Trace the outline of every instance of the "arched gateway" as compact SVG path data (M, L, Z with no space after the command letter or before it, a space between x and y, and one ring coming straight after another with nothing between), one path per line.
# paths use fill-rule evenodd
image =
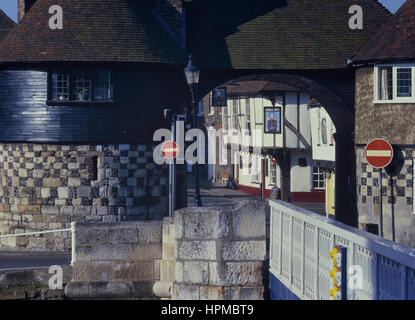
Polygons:
M186 63L186 53L191 53L201 69L200 96L230 80L268 79L293 86L316 98L327 109L337 128L337 219L356 225L355 195L354 116L354 70L346 63L391 15L377 0L225 0L159 0L87 0L19 0L19 22L0 45L0 151L2 159L0 163L0 234L54 229L66 226L72 221L106 221L152 219L161 218L167 211L167 173L152 162L153 131L168 124L162 121L162 107L172 107L177 113L187 93L183 69ZM63 238L37 238L11 243L0 243L8 247L28 249L65 249L69 243L67 235ZM53 5L60 5L65 13L63 30L50 30L48 8ZM364 13L364 29L351 29L349 9L353 5L360 5Z
M313 74L309 74L298 72L286 73L288 72L275 73L271 72L257 73L254 70L251 75L249 71L243 76L240 75L235 78L230 73L223 76L206 72L204 80L207 81L201 85L200 91L202 95L212 89L225 83L224 79L235 82L252 81L268 81L287 84L309 95L319 101L325 108L334 122L337 130L335 135L336 145L336 193L335 197L336 201L336 219L350 225L356 226L357 222L355 160L354 133L354 111L353 102L349 100L347 95L349 90L351 90L351 85L345 81L344 86L345 90L336 90L336 87L324 82L329 81L330 75L321 72ZM343 73L344 79L353 83L352 76L352 70L348 70Z
M211 90L229 81L243 81L262 80L282 83L294 87L318 100L326 109L336 126L336 219L357 227L354 125L354 70L348 66L348 61L386 20L391 14L377 1L346 1L342 0L305 2L298 0L256 2L247 0L222 2L218 1L199 0L189 2L186 8L187 14L187 40L188 50L201 68L201 79L199 95L203 96ZM349 10L352 5L360 5L364 13L364 29L352 30L349 26L350 15Z

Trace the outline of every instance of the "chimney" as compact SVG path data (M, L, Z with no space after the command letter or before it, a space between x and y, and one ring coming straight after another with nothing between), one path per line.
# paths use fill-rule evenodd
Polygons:
M37 0L17 0L18 10L18 24L24 16L29 10L36 1Z

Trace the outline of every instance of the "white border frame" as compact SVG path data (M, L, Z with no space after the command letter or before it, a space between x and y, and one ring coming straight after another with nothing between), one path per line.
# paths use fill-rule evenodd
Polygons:
M411 103L415 103L415 63L402 63L398 64L379 64L374 66L374 98L373 102L376 104L382 104ZM393 92L393 96L392 100L378 100L378 73L379 67L392 67L392 73L393 81L392 86ZM397 68L412 68L412 97L408 98L409 97L397 97Z
M413 199L412 208L412 214L415 215L415 202L414 204L415 196L415 170L414 172L415 168L415 158L413 158L412 161L413 162L412 165L412 174L413 190L413 196L412 201Z

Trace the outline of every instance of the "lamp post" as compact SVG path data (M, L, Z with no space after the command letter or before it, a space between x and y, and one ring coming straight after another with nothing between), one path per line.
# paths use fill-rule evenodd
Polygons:
M190 54L188 64L184 70L185 76L190 89L191 97L191 101L193 109L193 128L197 129L198 127L197 110L197 106L196 102L197 92L199 81L200 70L194 63ZM195 178L195 185L194 206L197 207L201 207L202 205L200 194L199 173L198 158L194 164L193 162L193 170Z

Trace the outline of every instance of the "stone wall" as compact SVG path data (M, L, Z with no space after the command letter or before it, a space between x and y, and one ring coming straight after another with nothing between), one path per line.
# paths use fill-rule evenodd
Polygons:
M364 148L370 141L376 138L383 138L402 151L403 159L403 166L393 179L393 196L389 178L384 169L382 180L383 192L383 214L384 236L392 240L392 206L394 211L396 241L407 246L415 247L415 215L413 215L413 161L415 145L415 122L414 103L388 103L374 104L374 67L364 67L356 70L355 122L356 166L357 188L357 199L359 223L359 228L368 230L368 225L374 225L379 227L379 210L380 206L378 186L379 180L378 170L374 170L367 162L364 155Z
M153 160L152 146L127 144L121 145L63 145L41 144L0 144L0 235L69 228L71 222L82 222L87 221L104 222L148 220L161 220L168 212L168 193L167 168L156 166ZM70 235L66 232L38 236L1 239L0 248L16 250L61 251L70 249Z
M141 221L139 222L97 223L91 222L77 223L75 235L75 261L73 265L73 279L65 288L66 295L74 299L91 298L120 298L143 299L155 299L153 292L153 286L160 278L160 263L162 256L162 221Z
M383 220L384 236L392 241L392 207L394 211L396 242L415 248L415 218L413 206L413 159L415 152L413 148L406 147L401 149L404 158L402 167L399 173L392 178L393 184L393 195L390 183L390 178L384 170L382 176L382 200ZM379 227L380 199L378 187L379 185L379 171L368 164L365 155L364 147L356 147L357 187L357 198L359 217L359 228L363 229L367 229L367 225L375 225Z
M266 217L268 205L264 202L254 201L245 201L230 209L216 208L188 208L180 210L175 213L175 279L173 286L173 300L251 300L264 300L264 279L266 271L264 273L264 262L266 258Z
M175 267L176 237L176 230L174 222L174 218L170 217L165 217L163 223L162 250L162 260L160 264L160 282L154 288L155 293L159 295L163 299L171 300L173 283L175 279Z
M266 219L269 214L268 203L261 201L250 200L242 202L233 208L187 208L176 211L174 218L166 217L163 221L117 222L113 223L93 222L76 223L75 242L75 261L73 267L73 278L64 291L68 296L75 299L90 298L114 298L151 299L156 298L182 300L240 300L264 300L265 289L268 285L267 278Z
M376 138L384 138L393 144L406 145L415 144L415 114L413 111L415 107L415 103L407 103L403 104L395 103L390 103L374 104L374 67L364 67L356 70L356 84L355 107L355 143L359 145L365 145L372 140Z

